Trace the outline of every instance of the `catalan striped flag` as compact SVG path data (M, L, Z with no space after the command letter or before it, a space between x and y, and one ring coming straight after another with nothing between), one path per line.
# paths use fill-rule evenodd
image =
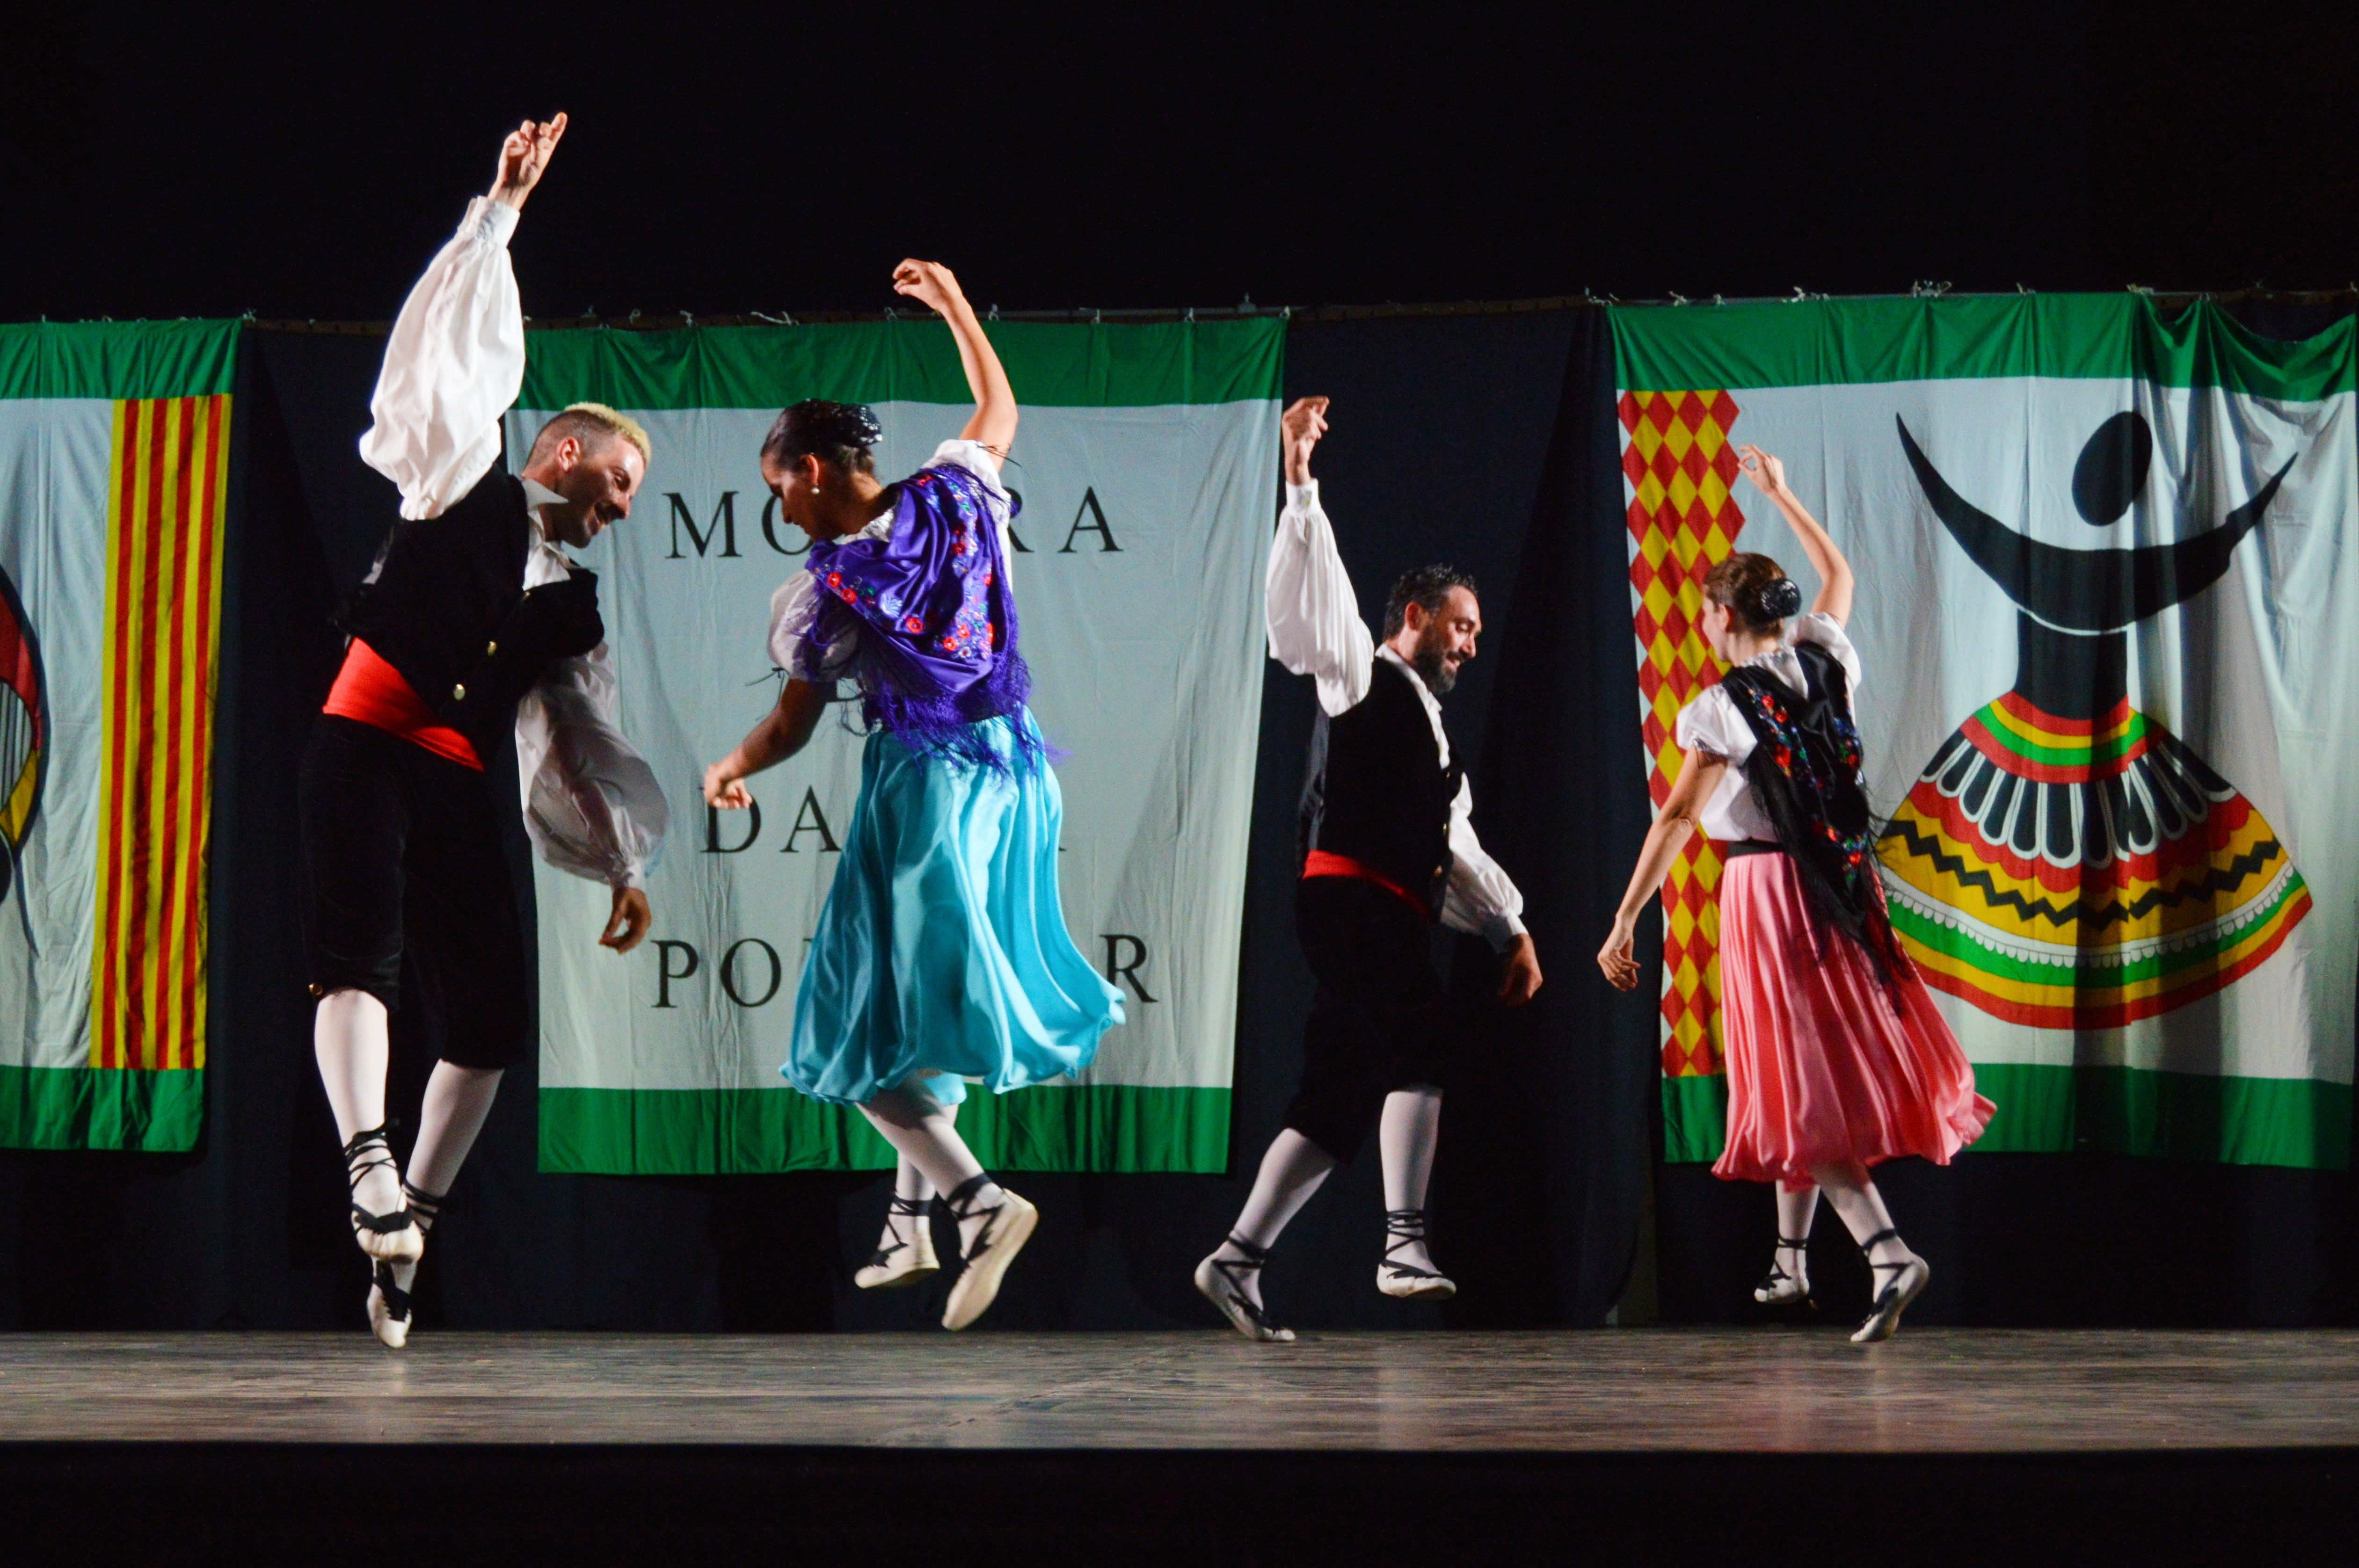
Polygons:
M0 1146L168 1151L193 1148L202 1127L207 1045L208 881L223 573L236 322L180 322L0 327Z

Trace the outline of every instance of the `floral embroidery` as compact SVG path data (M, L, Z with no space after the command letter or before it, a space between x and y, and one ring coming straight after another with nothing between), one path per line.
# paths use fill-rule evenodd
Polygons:
M1006 762L973 728L981 719L1018 712L1029 678L1021 660L1015 607L996 570L1005 544L997 529L1012 501L962 468L923 470L904 481L891 540L870 536L815 546L809 568L851 614L830 604L827 630L815 626L809 638L822 642L838 626L861 632L864 652L856 673L867 718L921 752L939 752L984 767L1006 767ZM1019 735L1017 752L1037 761L1038 743Z

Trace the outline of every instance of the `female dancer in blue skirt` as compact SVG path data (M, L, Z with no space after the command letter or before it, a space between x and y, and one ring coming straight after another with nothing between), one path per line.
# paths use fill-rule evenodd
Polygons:
M799 751L839 688L856 687L869 730L853 819L800 979L786 1078L812 1098L857 1106L899 1154L885 1239L856 1281L866 1288L915 1283L935 1271L926 1217L939 1191L960 1226L964 1267L949 1297L943 1325L960 1330L982 1315L1037 1220L1037 1209L985 1174L952 1125L969 1077L999 1093L1086 1068L1104 1031L1123 1020L1123 1001L1076 951L1061 918L1056 863L1062 799L1029 709L1004 535L1013 506L998 473L1017 424L1016 403L1000 362L951 272L935 263L903 261L894 287L940 313L953 333L978 407L958 439L943 443L927 466L895 486L876 481L871 449L881 431L868 408L814 400L786 408L764 442L760 469L784 515L813 540L807 567L773 597L770 653L787 676L776 707L703 781L707 802L729 809L750 804L744 780Z

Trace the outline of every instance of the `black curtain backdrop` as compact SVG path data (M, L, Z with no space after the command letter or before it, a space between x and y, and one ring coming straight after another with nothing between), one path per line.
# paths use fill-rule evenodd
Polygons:
M1291 1228L1268 1272L1272 1300L1300 1327L1524 1326L1619 1321L1745 1322L1773 1229L1768 1192L1660 1162L1653 985L1625 998L1603 985L1592 960L1650 816L1634 743L1636 701L1611 337L1603 311L1295 322L1288 341L1287 395L1330 395L1334 426L1316 465L1366 616L1403 568L1449 559L1479 578L1486 622L1482 649L1445 708L1453 743L1474 769L1478 829L1522 888L1548 985L1533 1006L1478 1030L1449 1089L1433 1199L1438 1251L1462 1288L1446 1308L1389 1302L1372 1290L1383 1208L1373 1149L1331 1181ZM372 335L247 334L235 410L213 869L212 1042L205 1141L190 1156L0 1152L0 1327L347 1328L359 1333L366 1275L347 1235L337 1142L311 1062L296 930L295 761L340 653L327 613L374 556L396 497L354 455L383 341ZM887 1184L871 1173L675 1180L542 1176L535 1168L537 1083L529 1067L511 1074L419 1278L421 1326L744 1331L922 1328L938 1317L943 1288L867 1297L848 1284L880 1221ZM2304 1325L2359 1318L2349 1176L2105 1157L1969 1154L1946 1172L1907 1161L1881 1173L1897 1219L1937 1271L1914 1322ZM1267 666L1245 916L1231 1171L1228 1176L1022 1176L1044 1223L986 1325L995 1329L1214 1327L1188 1275L1232 1218L1293 1088L1310 982L1292 932L1293 807L1315 702L1309 683ZM1820 1220L1813 1271L1830 1317L1864 1309L1866 1276L1830 1213ZM397 1020L394 1113L411 1126L431 1048ZM2244 319L2272 336L2307 337L2338 312L2258 306ZM1487 968L1481 944L1437 936L1440 961ZM510 847L529 898L520 827Z

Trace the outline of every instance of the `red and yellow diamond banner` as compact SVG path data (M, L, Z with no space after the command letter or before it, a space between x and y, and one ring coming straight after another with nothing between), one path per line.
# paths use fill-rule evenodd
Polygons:
M1739 470L1727 434L1739 410L1725 391L1624 392L1618 404L1630 539L1630 570L1644 741L1651 797L1659 809L1678 775L1681 757L1674 738L1678 712L1721 675L1698 626L1704 574L1731 553L1745 521L1731 492ZM1662 1070L1667 1081L1722 1076L1715 894L1721 860L1705 838L1695 835L1673 864L1663 888ZM1666 1086L1667 1142L1674 1156L1699 1138L1716 1149L1721 1129L1679 1125L1695 1106L1708 1120L1718 1100L1670 1093Z

